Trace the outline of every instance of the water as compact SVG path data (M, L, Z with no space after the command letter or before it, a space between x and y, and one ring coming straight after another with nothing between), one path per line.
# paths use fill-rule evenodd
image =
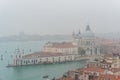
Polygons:
M49 78L52 79L54 77L59 77L63 75L66 71L82 67L85 65L85 61L84 60L79 62L71 62L59 64L53 64L35 65L29 66L15 67L11 67L7 68L6 66L8 63L12 63L12 60L11 55L13 55L15 48L19 47L22 51L23 48L26 54L30 54L29 53L38 51L42 50L42 48L45 42L48 42L46 41L31 41L27 42L0 42L0 58L2 54L3 56L3 60L0 59L0 80L47 80L42 78L44 75L49 75ZM56 41L60 41L62 40L58 40ZM30 51L31 48L31 52Z

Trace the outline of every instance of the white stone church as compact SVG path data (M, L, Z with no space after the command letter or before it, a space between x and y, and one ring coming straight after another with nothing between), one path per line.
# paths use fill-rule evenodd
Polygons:
M83 34L79 31L76 35L73 31L72 37L73 35L73 44L76 45L81 48L85 51L85 55L100 55L100 48L98 42L96 42L96 39L94 34L91 30L89 25L87 25L86 28L85 32Z

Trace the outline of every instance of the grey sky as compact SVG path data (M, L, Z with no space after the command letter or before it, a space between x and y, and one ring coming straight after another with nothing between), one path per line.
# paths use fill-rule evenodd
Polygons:
M120 32L120 0L0 0L0 35L10 35L17 34L21 31L24 31L25 33L34 34L39 34L43 35L48 34L71 34L73 30L78 31L79 29L84 30L87 23L88 24L89 23L93 31L98 33L103 32Z

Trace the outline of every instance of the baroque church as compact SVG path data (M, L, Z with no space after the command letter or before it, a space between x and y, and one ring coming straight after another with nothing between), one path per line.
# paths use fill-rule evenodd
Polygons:
M78 47L83 49L85 53L85 55L100 55L100 48L98 42L97 42L94 34L91 29L89 25L88 26L87 24L86 29L84 33L81 33L80 29L79 31L76 35L73 31L72 37L73 35L73 44L78 46Z

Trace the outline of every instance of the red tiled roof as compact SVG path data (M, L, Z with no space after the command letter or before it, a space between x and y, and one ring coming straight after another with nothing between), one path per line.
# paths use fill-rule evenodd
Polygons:
M120 68L112 68L109 70L113 72L113 73L120 72Z
M52 46L48 46L48 47L55 48L71 48L78 47L74 45L70 42L64 42L62 43L52 43L51 42Z
M79 69L79 71L88 72L104 72L106 70L99 68L95 67L93 68L89 67L91 68L83 68Z
M93 80L120 80L120 76L113 75L107 74L103 74L105 75L100 75L96 78Z

